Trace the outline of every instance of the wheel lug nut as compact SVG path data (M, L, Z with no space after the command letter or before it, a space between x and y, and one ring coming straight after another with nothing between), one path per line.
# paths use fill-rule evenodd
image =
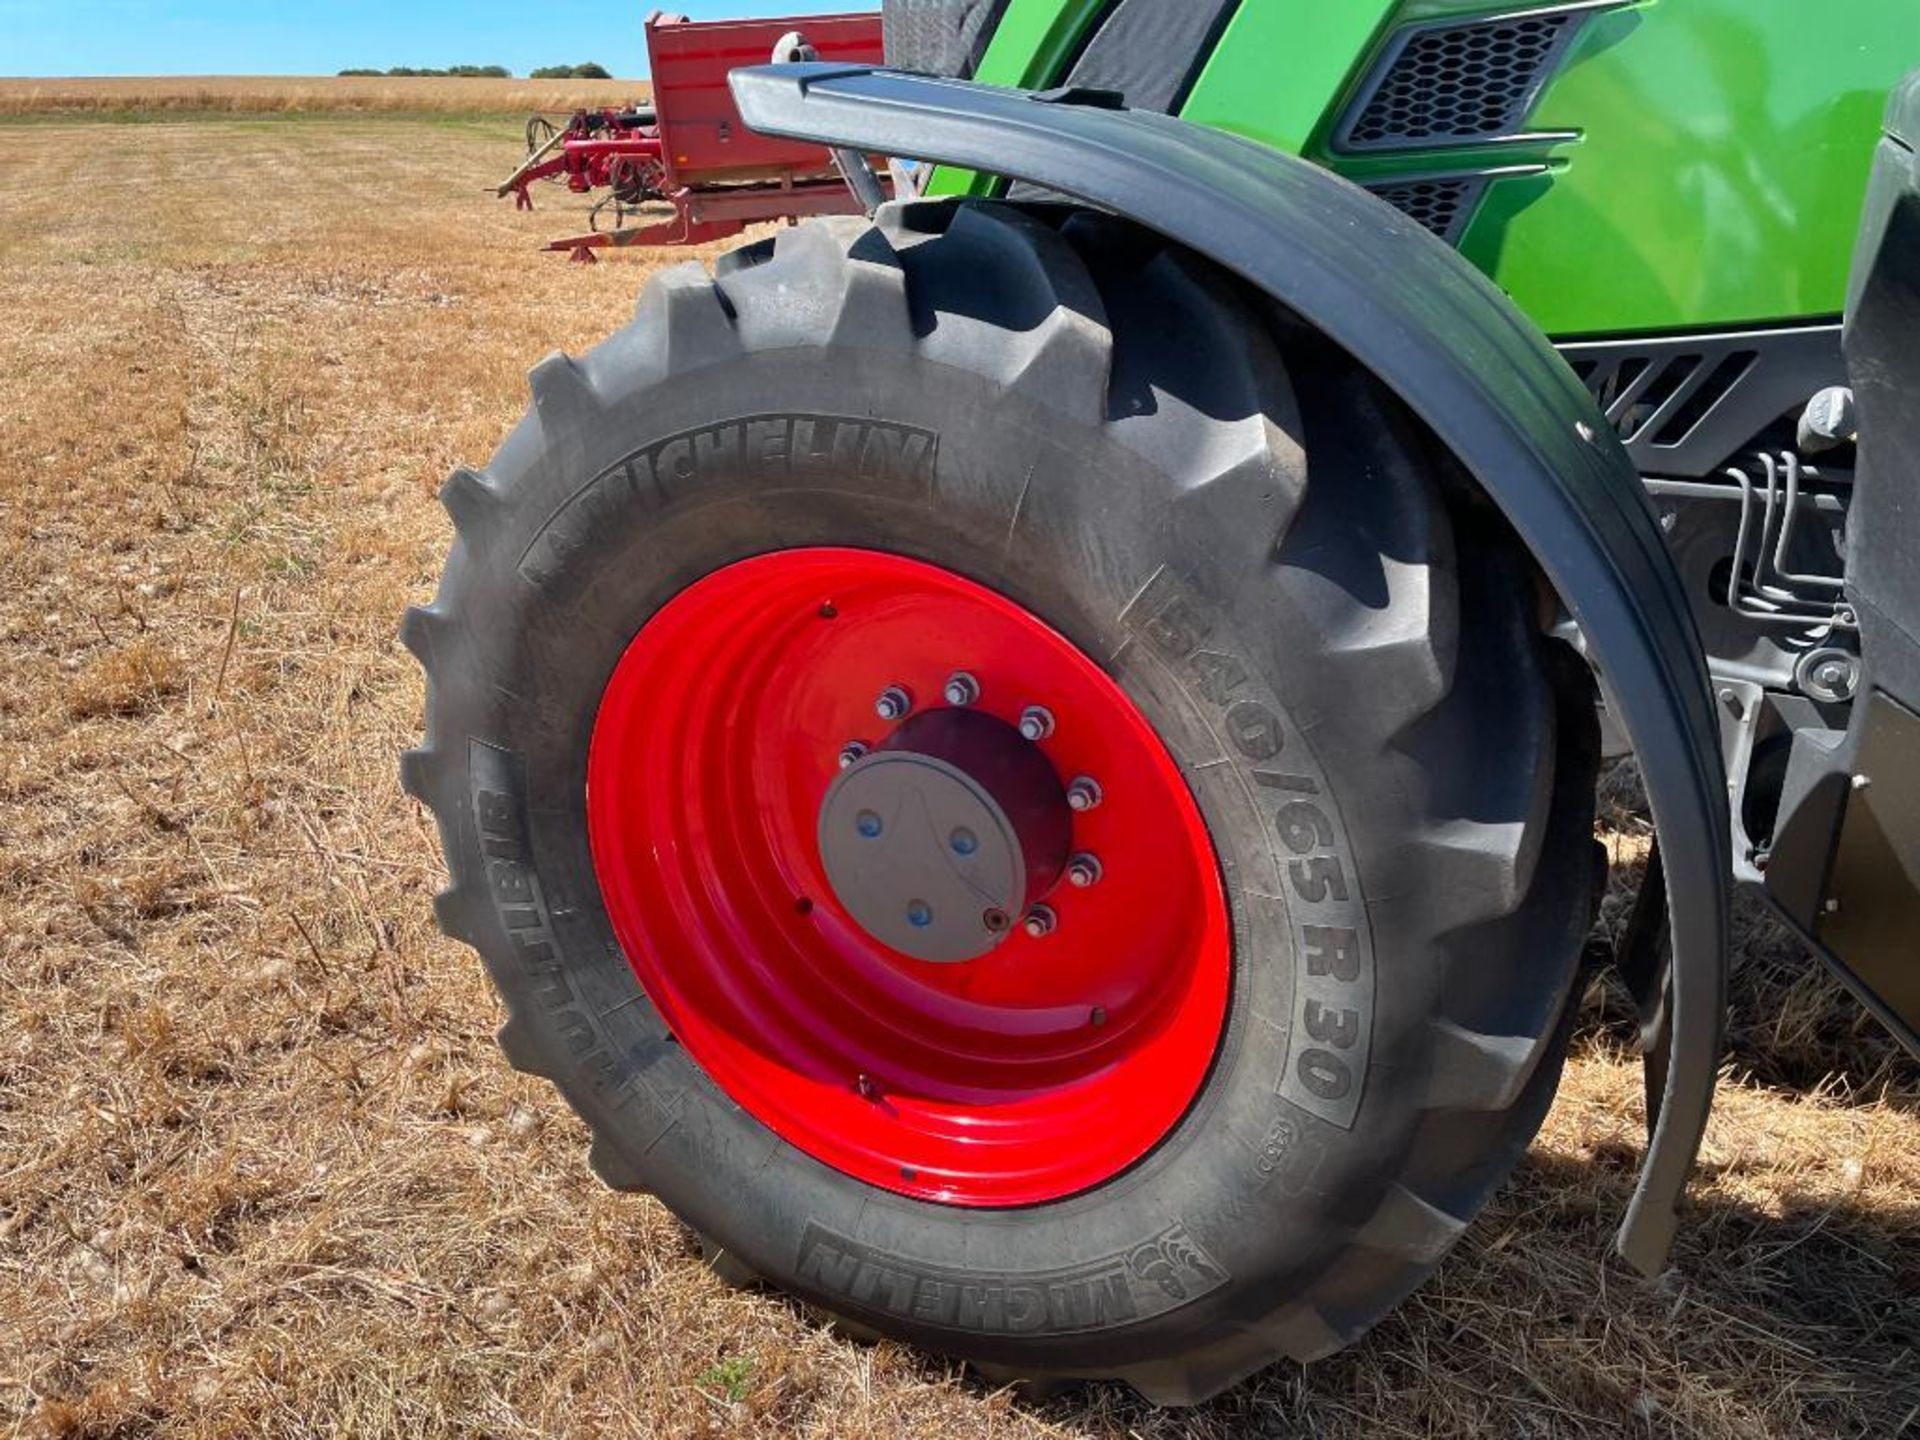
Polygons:
M1073 811L1082 813L1093 810L1102 803L1103 793L1099 783L1090 777L1082 776L1072 781L1067 790L1067 803Z
M1023 921L1023 929L1028 936L1036 939L1046 937L1054 931L1058 923L1056 913L1049 907L1043 904L1033 906Z
M1069 858L1066 873L1070 883L1077 888L1087 888L1099 882L1103 874L1103 867L1097 856L1083 851Z
M892 722L904 719L911 711L913 704L911 696L903 686L890 685L881 692L875 703L876 714L884 721Z
M963 826L955 828L950 834L949 839L950 847L955 854L965 857L974 854L978 848L978 838L974 831Z
M1021 735L1030 742L1037 743L1047 738L1052 734L1055 724L1053 714L1043 706L1028 706L1022 713L1018 723L1018 728Z
M945 683L943 695L949 705L958 707L972 705L980 698L981 688L976 678L968 672L960 671L953 674Z
M843 770L849 768L868 753L870 747L862 741L852 741L843 746L838 756L838 767Z

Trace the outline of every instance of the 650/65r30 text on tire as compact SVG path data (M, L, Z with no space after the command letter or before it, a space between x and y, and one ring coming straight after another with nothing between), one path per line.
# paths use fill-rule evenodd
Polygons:
M458 531L438 597L404 628L429 674L427 739L402 776L437 816L451 874L440 921L481 953L510 1010L501 1041L514 1065L550 1077L594 1131L593 1164L611 1185L655 1192L735 1265L863 1326L971 1360L994 1376L1121 1378L1156 1401L1194 1403L1277 1358L1323 1356L1361 1333L1431 1270L1524 1149L1550 1101L1591 893L1593 707L1584 670L1536 631L1533 578L1510 540L1416 425L1347 357L1183 251L1109 219L1059 208L913 203L867 221L813 221L727 258L716 279L689 265L653 277L633 323L579 361L554 357L533 374L534 408L484 472L457 472L443 494ZM1007 896L1005 938L885 929L895 911L936 930L933 901L887 887L953 879L829 833L833 797L883 783L882 760L943 804L980 806Z

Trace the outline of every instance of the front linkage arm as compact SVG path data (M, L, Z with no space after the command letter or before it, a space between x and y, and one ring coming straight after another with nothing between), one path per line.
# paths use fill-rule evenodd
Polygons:
M731 85L746 124L763 133L986 171L1077 198L1158 231L1242 276L1339 343L1401 396L1468 468L1532 551L1581 628L1639 758L1665 865L1672 955L1668 989L1670 1053L1648 1154L1617 1238L1619 1253L1645 1274L1662 1269L1678 1226L1677 1211L1710 1111L1721 1043L1727 961L1730 831L1724 774L1699 639L1676 571L1630 460L1588 395L1545 339L1495 287L1442 242L1365 192L1301 160L1163 115L1119 108L1111 95L1071 91L1040 95L858 66L799 64L733 71Z

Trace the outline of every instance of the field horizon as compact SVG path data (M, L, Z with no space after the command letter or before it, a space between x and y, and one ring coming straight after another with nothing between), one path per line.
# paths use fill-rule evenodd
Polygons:
M647 80L509 79L474 77L173 75L155 76L0 77L0 118L176 117L182 115L509 115L621 106L651 98L651 84Z

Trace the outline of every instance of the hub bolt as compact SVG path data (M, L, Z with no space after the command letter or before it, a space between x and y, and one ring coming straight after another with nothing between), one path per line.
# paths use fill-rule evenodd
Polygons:
M980 698L981 688L976 678L969 673L962 671L953 674L946 682L943 693L946 702L952 706L959 707L972 705Z
M1066 872L1069 883L1078 888L1088 888L1099 882L1103 874L1103 867L1096 855L1082 851L1069 858Z
M1021 735L1030 742L1037 743L1049 737L1055 728L1054 716L1044 706L1028 706L1023 712L1018 723L1018 728Z
M1103 793L1099 783L1090 777L1082 776L1072 781L1067 790L1067 801L1070 809L1078 813L1090 812L1102 803Z
M1011 923L1009 915L1003 910L996 908L990 908L983 912L982 923L989 932L996 935L1002 934L1007 931Z
M868 753L869 748L864 742L852 741L843 746L838 757L838 767L843 770L848 769Z
M880 693L875 704L876 714L884 721L892 722L903 720L912 711L913 703L910 693L901 685L890 685Z
M1034 938L1043 938L1049 935L1056 929L1058 921L1055 911L1048 906L1042 904L1033 906L1023 921L1023 929L1028 936Z

